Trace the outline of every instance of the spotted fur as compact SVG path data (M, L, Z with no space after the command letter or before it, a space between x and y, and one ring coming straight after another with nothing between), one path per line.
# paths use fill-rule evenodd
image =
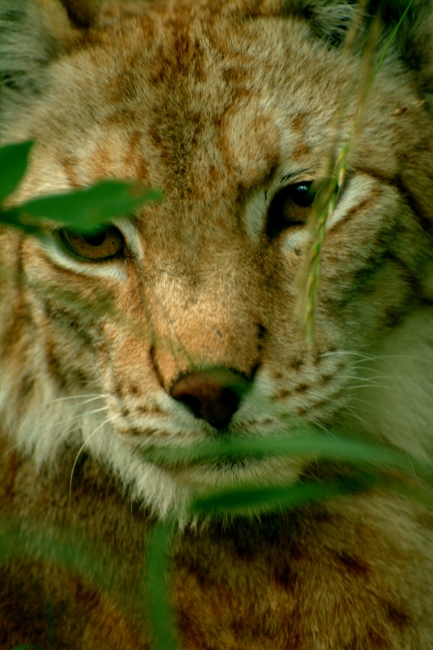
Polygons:
M432 46L433 10L430 0L416 0L370 89L360 130L350 151L346 181L325 239L319 306L313 351L306 350L295 312L309 233L298 221L281 226L277 198L283 187L319 178L339 123L338 140L345 143L357 114L367 19L350 57L344 49L344 36L361 13L358 3L340 0L155 0L148 2L84 2L49 0L2 0L0 7L0 141L36 140L28 171L13 201L83 187L105 178L137 179L164 192L164 200L114 222L125 241L124 254L98 263L72 256L51 229L42 240L5 228L1 229L0 340L1 513L31 531L52 525L86 537L107 561L108 593L59 566L19 558L2 569L0 608L0 648L30 643L48 647L50 633L43 601L48 601L59 647L89 650L148 648L151 640L139 595L143 544L151 521L173 515L183 521L190 499L213 489L247 484L280 485L313 474L319 478L341 469L308 466L301 460L272 459L231 464L209 462L190 468L147 461L141 452L148 447L188 448L228 433L252 440L276 433L290 437L299 425L316 425L326 435L347 431L423 458L430 458L433 403L431 304L433 296L432 236L433 200ZM183 649L425 650L433 645L433 548L431 516L425 509L379 490L285 515L269 515L180 533L173 552L173 591ZM221 386L238 401L224 426L184 404ZM406 3L381 4L383 17L379 48L386 42ZM341 104L348 99L341 125Z

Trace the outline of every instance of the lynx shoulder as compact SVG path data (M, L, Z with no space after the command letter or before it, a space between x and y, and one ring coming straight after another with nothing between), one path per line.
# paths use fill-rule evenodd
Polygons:
M26 644L88 650L136 650L153 646L142 595L143 549L153 522L172 517L181 522L171 558L171 583L181 646L186 650L344 650L425 650L433 646L433 521L429 510L387 490L371 489L284 513L250 513L193 526L187 517L191 501L214 492L252 485L263 488L339 477L352 469L296 457L214 458L191 464L180 462L183 453L215 440L287 439L312 426L326 437L349 434L428 461L432 451L433 377L432 301L433 297L433 2L415 0L392 41L391 36L407 5L400 0L382 4L380 23L374 22L374 7L349 0L167 0L111 2L59 0L2 0L0 6L0 142L34 141L29 168L12 202L83 188L106 179L134 180L163 192L164 197L88 235L51 223L40 238L5 226L0 229L0 518L21 542L0 568L0 649L7 650ZM310 238L307 222L333 146L337 152L351 139L345 178L324 239L313 349L306 348L296 311ZM86 546L104 569L104 585L41 551L41 532L55 541L58 532ZM366 95L363 86L370 56L372 70L388 48ZM358 20L361 26L350 52L347 46ZM375 49L368 44L368 34L377 31Z

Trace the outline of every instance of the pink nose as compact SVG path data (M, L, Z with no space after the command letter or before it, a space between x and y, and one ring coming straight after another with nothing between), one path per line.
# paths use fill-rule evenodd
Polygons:
M171 390L172 397L189 407L197 418L204 419L217 429L222 429L228 425L232 417L239 407L240 399L239 393L245 390L247 382L242 378L228 371L213 373L193 372L184 376L175 383Z

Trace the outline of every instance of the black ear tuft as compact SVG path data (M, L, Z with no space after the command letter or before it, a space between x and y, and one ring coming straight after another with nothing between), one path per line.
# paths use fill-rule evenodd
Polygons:
M382 34L380 46L384 46L398 24L408 6L409 0L371 0L364 2L357 0L286 0L285 5L287 13L304 18L307 22L313 35L324 41L331 47L340 47L343 42L354 19L363 11L362 32L364 41L374 18L379 15ZM411 70L422 95L426 96L433 93L433 0L414 0L397 31L391 51L397 54L407 69Z
M77 25L71 22L63 5L57 0L0 0L0 131L4 124L13 122L16 118L16 111L25 109L45 88L48 80L47 72L51 63L69 48L80 33L77 29Z
M370 0L368 7L369 16L379 15L381 22L383 34L383 42L390 38L393 31L400 24L393 43L393 50L397 52L400 59L413 74L421 96L428 97L433 91L433 0L414 0L408 9L409 0ZM407 8L407 13L403 16Z
M433 0L414 0L414 1L402 23L396 39L399 47L400 57L404 62L407 68L413 70L421 94L427 97L433 93ZM394 26L407 7L407 0L388 0L383 11L384 21Z
M58 44L42 20L36 5L26 0L1 0L0 9L0 100L11 96L13 92L25 94L34 94L39 92L42 82L41 71L56 55L58 48Z
M62 4L65 8L71 21L78 27L83 28L87 28L95 24L99 16L102 0L60 0Z
M306 20L309 27L313 35L324 41L331 47L337 47L343 42L352 23L359 11L358 0L286 0L285 7L288 13L295 15Z

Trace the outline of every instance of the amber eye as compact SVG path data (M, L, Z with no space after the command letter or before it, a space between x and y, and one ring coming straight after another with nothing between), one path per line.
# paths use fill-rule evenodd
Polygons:
M288 228L296 226L304 226L311 212L311 207L315 197L315 187L313 190L313 181L306 181L290 185L281 189L273 198L268 211L266 229L266 234L272 239Z
M74 232L73 230L67 228L63 228L58 231L58 235L65 248L74 255L84 260L97 261L103 261L122 256L125 244L123 236L119 230L113 226L109 226L87 234Z

